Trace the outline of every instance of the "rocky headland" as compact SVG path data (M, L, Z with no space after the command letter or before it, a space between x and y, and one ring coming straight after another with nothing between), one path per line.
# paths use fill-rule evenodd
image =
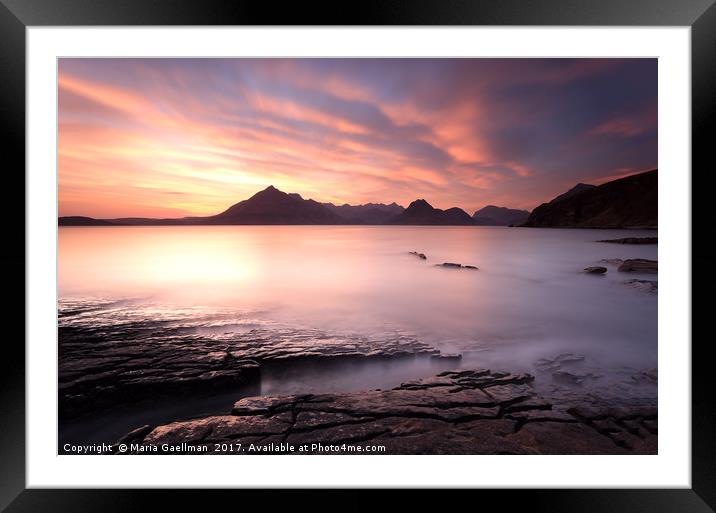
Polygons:
M532 227L591 228L656 228L658 224L658 170L632 175L596 186L581 183L569 191L534 209L523 226Z

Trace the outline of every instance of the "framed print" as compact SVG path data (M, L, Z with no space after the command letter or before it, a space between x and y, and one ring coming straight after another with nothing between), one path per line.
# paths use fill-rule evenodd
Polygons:
M713 121L716 8L708 1L592 5L585 2L368 4L315 18L310 9L274 11L241 3L117 4L2 0L3 133L6 152L18 161L8 172L11 212L25 212L25 224L10 223L7 259L9 279L19 291L23 267L25 303L10 301L8 320L24 314L24 347L15 342L4 361L2 505L9 511L106 509L127 510L140 492L194 508L183 488L460 488L487 495L510 493L532 508L554 511L712 511L715 504L712 381L703 338L692 336L699 307L691 292L709 287L708 250L694 233L711 218L698 198L709 190L705 174Z

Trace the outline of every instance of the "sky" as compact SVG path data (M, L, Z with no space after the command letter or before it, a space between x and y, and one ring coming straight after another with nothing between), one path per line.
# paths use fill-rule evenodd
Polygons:
M595 184L657 167L657 59L375 59L60 59L58 82L58 154L59 214L95 217L175 217L214 214L270 185L323 202L358 204L372 202L407 204L420 197L438 208L461 207L470 214L488 204L529 210L582 182Z

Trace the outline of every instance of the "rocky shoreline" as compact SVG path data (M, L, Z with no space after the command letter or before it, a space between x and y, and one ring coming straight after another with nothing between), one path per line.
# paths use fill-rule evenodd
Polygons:
M378 452L382 454L656 454L658 445L656 399L649 404L618 404L583 398L570 404L556 404L540 396L532 387L533 375L494 372L484 369L445 371L431 378L406 382L393 389L337 394L311 394L284 396L263 396L244 398L236 402L230 414L213 416L138 428L117 441L115 452L139 454L147 453L296 454L304 453L359 454Z
M390 330L378 338L269 324L231 312L197 315L195 310L154 309L148 320L145 305L134 307L131 302L67 301L59 312L59 414L61 422L91 420L130 404L149 409L157 404L222 395L230 401L219 409L203 409L171 415L126 419L107 440L137 426L111 446L114 453L173 453L272 454L315 453L348 454L376 452L383 454L657 454L656 369L627 370L619 383L607 383L597 364L585 363L585 356L568 353L538 360L524 370L537 374L539 387L532 374L499 372L474 367L476 360L465 363L461 352L445 353L405 333ZM387 383L370 382L385 389L329 393L282 395L260 395L262 380L273 369L294 370L305 364L325 369L334 363L413 361L421 359L438 365L410 376L426 376L447 368L460 367L430 377L405 382L393 388L405 375ZM657 272L657 262L643 259L615 260L602 261L622 272ZM656 295L657 281L632 278L623 283ZM585 267L586 274L605 274L606 266ZM468 265L445 263L438 266L477 269ZM425 260L423 253L411 253ZM599 380L597 389L589 386Z
M346 335L330 335L317 330L301 329L252 329L244 333L211 336L193 333L153 332L121 340L122 331L114 333L120 340L97 339L82 332L60 327L61 355L59 366L59 413L61 418L71 418L126 404L180 395L215 393L260 383L262 365L295 365L309 362L387 360L422 357L441 359L440 351L411 337L397 334L376 341L365 337Z

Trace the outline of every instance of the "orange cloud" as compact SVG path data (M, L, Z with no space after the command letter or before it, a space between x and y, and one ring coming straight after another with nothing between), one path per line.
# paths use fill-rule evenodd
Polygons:
M492 202L489 198L514 198L508 206L543 201L533 185L547 173L573 173L575 159L583 176L601 176L619 168L645 167L644 158L627 158L625 149L611 150L609 141L590 149L588 135L615 135L622 139L647 133L655 126L655 115L628 116L614 111L579 133L563 130L549 118L562 104L563 93L543 93L573 81L609 72L617 66L607 59L581 61L531 60L448 60L198 59L61 59L59 69L58 181L60 214L101 217L202 215L215 213L271 184L318 200L356 203L374 201L407 203L421 195L439 208ZM614 157L608 162L579 158L590 151Z

